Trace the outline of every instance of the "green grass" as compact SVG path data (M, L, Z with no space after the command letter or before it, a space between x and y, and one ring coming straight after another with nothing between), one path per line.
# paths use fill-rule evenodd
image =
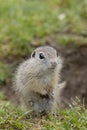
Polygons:
M31 130L86 130L87 128L87 111L83 106L79 106L71 107L71 109L60 110L59 108L58 112L58 115L56 116L57 115L51 116L53 115L48 115L47 117L37 118L29 118L29 114L27 111L26 113L22 111L18 108L13 107L9 102L8 102L5 101L0 103L0 129L5 130L26 130L30 129Z
M86 25L87 19L87 1L85 0L79 2L79 0L73 1L66 0L64 1L58 0L52 1L48 0L42 1L38 0L34 1L28 0L9 0L8 2L1 0L0 1L0 18L1 16L0 25L0 29L1 33L0 38L0 42L1 44L5 43L9 43L10 45L10 46L14 47L14 44L20 44L20 49L21 47L26 48L29 46L29 48L35 38L39 38L41 39L46 37L44 36L49 36L53 34L58 31L59 32L67 32L79 34L80 33L86 33L87 35L87 23ZM39 43L42 44L42 41ZM23 46L25 43L25 46L23 47Z

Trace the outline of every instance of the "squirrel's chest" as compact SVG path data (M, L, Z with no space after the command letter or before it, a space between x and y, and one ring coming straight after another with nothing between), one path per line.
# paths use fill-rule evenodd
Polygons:
M36 81L38 86L40 85L41 86L45 89L46 88L52 85L52 77L49 75L45 75L47 76L43 76L39 78L38 77Z
M50 90L51 92L52 86L52 79L48 76L43 76L45 77L41 77L36 79L36 78L31 81L32 82L28 84L29 91L33 91L44 95L48 93Z

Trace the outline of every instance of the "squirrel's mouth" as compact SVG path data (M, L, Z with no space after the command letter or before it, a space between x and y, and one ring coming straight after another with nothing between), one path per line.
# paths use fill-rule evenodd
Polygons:
M47 69L50 69L55 70L57 66L57 63L56 65L52 65Z
M51 67L47 69L54 71L56 68L57 67L53 68L55 67Z

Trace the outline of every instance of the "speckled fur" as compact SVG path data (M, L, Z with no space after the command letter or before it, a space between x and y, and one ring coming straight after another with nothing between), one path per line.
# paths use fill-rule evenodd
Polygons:
M21 63L16 72L15 77L15 81L14 79L15 85L14 87L21 100L21 106L23 109L26 108L32 111L33 111L38 114L44 111L47 113L48 112L54 112L56 107L55 108L56 100L55 102L56 96L55 91L57 90L58 92L58 83L60 79L60 73L62 66L62 60L60 56L57 57L57 53L56 50L51 47L47 46L42 46L44 47L40 47L34 50L35 54L35 58L34 56L33 58L31 54L31 58L27 60L22 63ZM39 56L40 53L43 53L45 57L44 59L40 59ZM53 66L54 62L56 63L56 66ZM47 95L48 95L48 97L44 96Z

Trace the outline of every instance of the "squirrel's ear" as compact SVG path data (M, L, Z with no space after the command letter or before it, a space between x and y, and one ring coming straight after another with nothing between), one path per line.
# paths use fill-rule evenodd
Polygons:
M57 52L57 58L58 56L58 50Z
M33 57L34 59L36 52L34 50L31 55L31 57Z

